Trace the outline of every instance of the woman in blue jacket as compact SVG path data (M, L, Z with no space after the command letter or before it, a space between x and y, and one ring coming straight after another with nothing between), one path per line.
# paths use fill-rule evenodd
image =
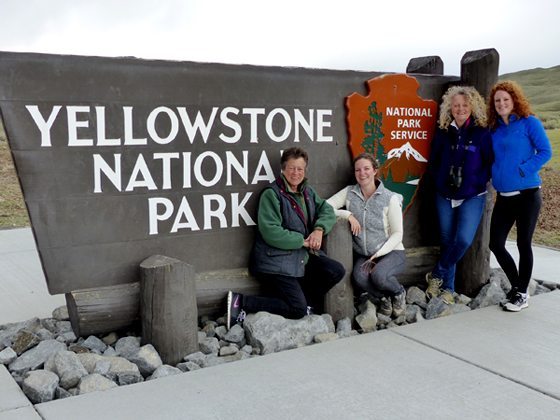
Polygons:
M511 81L503 81L495 85L491 91L488 104L488 119L492 134L492 142L495 158L492 168L492 183L498 194L492 216L490 235L490 248L511 283L512 287L503 305L505 310L517 312L529 306L527 288L532 274L533 258L531 244L542 202L541 191L541 180L537 172L551 157L551 146L541 122L533 115L530 106L519 85ZM505 246L506 239L515 222L517 229L517 245L519 252L519 270Z
M486 128L487 120L485 102L473 87L453 86L443 95L439 119L439 126L432 142L428 166L428 171L435 180L436 192L436 206L439 219L441 248L439 260L431 273L425 275L428 286L426 292L428 299L439 295L446 304L454 304L456 265L470 246L476 233L486 202L487 185L490 178L491 168L493 158L490 134Z

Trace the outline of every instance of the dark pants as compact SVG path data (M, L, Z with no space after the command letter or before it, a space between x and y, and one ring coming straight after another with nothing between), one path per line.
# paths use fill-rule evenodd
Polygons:
M505 197L498 195L491 219L490 238L490 248L513 287L517 287L520 292L526 293L529 282L531 278L533 266L533 255L531 246L532 238L536 225L542 202L541 190L537 189L523 190L521 194L509 197ZM514 260L505 247L507 236L515 222L517 229L517 245L519 252L519 271Z
M305 277L294 277L277 274L257 274L257 278L270 293L270 297L244 295L243 300L243 309L247 312L252 313L260 311L264 311L294 319L301 318L307 314L307 306L311 306L316 313L321 313L323 309L324 295L341 280L345 273L344 267L338 262L324 255L319 256L310 254L305 270Z

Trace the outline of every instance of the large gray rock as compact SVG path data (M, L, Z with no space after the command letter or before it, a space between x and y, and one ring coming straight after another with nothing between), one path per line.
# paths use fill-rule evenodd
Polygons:
M442 299L438 297L433 297L428 303L425 314L425 318L428 320L450 315L452 312L451 305L446 304Z
M313 339L315 343L324 343L329 341L333 341L339 339L339 335L331 332L332 333L322 333L315 335L314 339Z
M128 336L119 339L115 344L115 349L118 355L127 358L135 353L139 350L140 346L140 337Z
M205 354L200 351L194 353L192 353L185 356L183 360L186 362L191 362L195 363L200 366L204 366L203 365L207 357L206 354Z
M352 335L352 324L350 318L346 317L337 321L336 328L336 333L337 333L339 337L347 337L351 335Z
M108 370L105 374L106 377L121 385L125 385L142 382L144 379L137 365L122 357L103 357L96 365L96 370L102 362L109 361L110 365Z
M422 313L421 307L416 305L417 304L413 304L411 305L407 305L405 312L405 316L407 324L408 323L413 323L424 320Z
M260 312L256 314L251 314L247 316L244 322L244 328L249 344L260 349L261 354L266 354L299 347L312 343L315 335L323 333L334 332L334 324L329 314L320 315L309 315L297 320L286 319L278 315L271 314L266 312Z
M186 372L200 369L202 367L201 366L193 362L189 362L184 362L177 364L177 368L181 370L182 372Z
M100 355L92 353L80 353L76 355L78 356L77 357L80 362L89 374L94 373L96 365L99 361L104 360L104 357Z
M43 341L50 339L54 339L56 337L55 336L52 332L45 328L40 328L36 333L36 334L42 342Z
M511 284L509 280L502 269L500 268L495 268L491 270L489 278L489 282L493 282L498 284L501 289L506 293L511 289Z
M110 346L115 345L119 338L117 334L118 333L112 332L102 338L102 341L108 346Z
M146 344L139 349L136 353L128 357L127 359L138 366L141 374L145 377L149 376L159 367L163 365L162 359L154 347L150 344Z
M68 344L73 343L78 339L73 331L68 331L57 335L56 340L63 343Z
M199 340L199 347L200 351L206 354L218 354L220 347L219 340L215 337L205 337L201 340Z
M407 290L406 299L406 304L410 305L414 304L424 309L427 307L427 301L426 297L425 292L416 286L412 286Z
M41 321L37 318L32 318L24 322L11 323L0 326L0 350L1 350L7 347L11 347L13 339L18 332L23 329L34 333L41 328Z
M9 370L13 372L21 374L31 370L35 370L42 366L51 355L63 350L66 350L66 345L55 340L48 340L41 342L35 347L24 353L9 365Z
M95 336L91 335L87 338L87 339L82 342L81 345L99 354L101 354L106 350L107 346L102 340Z
M14 361L17 357L17 353L9 347L8 347L1 351L0 352L0 364L7 365L8 365Z
M119 386L114 382L99 374L94 373L83 377L80 382L77 388L79 395L97 391L102 391L113 388Z
M59 321L67 321L70 319L68 309L66 305L64 305L54 309L52 313L52 318Z
M70 321L57 321L55 322L56 326L56 330L55 333L59 335L62 334L73 331L71 325Z
M67 390L76 386L82 377L88 375L88 371L84 367L80 361L77 354L70 351L61 351L50 357L48 363L45 363L45 368L48 369L57 374L60 379L60 386Z
M222 346L219 351L219 356L230 356L237 353L239 350L239 348L234 344L229 344L231 345Z
M376 330L378 321L376 307L371 301L367 300L360 308L361 312L355 319L357 323L365 334Z
M472 301L470 305L471 309L481 308L498 304L500 301L504 300L506 296L505 293L497 279L491 279L489 283L482 287L481 291L478 294Z
M238 324L236 324L228 331L227 332L223 338L226 341L231 342L229 343L241 344L242 342L245 338L245 334L244 330L242 326Z
M174 375L183 373L179 368L173 367L169 365L162 365L155 370L151 376L146 379L148 380L152 380Z
M58 376L53 372L42 370L34 370L36 371L28 372L25 376L22 385L22 390L32 403L36 404L50 401L54 399L59 380Z
M13 336L12 341L12 349L19 355L32 348L39 344L41 340L36 334L26 329L21 329Z

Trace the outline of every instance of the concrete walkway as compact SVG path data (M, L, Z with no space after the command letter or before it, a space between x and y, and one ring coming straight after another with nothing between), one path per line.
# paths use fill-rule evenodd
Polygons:
M558 331L560 315L560 291L531 297L529 308L519 313L506 313L496 306L392 329L222 365L148 382L36 405L30 403L4 367L0 365L0 419L44 419L48 420L113 418L118 419L293 419L547 419L560 418L560 335ZM554 281L560 278L551 270L546 280ZM541 263L541 253L537 250L536 266ZM0 308L5 304L4 295L0 295ZM554 262L560 262L556 254L552 254Z

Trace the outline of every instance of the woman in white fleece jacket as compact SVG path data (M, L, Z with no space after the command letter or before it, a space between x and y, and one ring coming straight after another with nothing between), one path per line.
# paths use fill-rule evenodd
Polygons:
M382 182L375 178L380 165L371 154L363 153L355 158L353 162L357 184L346 187L327 200L333 207L337 216L348 219L353 236L354 263L353 274L354 284L361 290L380 300L378 311L384 315L398 317L404 313L406 292L396 276L405 269L405 251L402 243L403 235L402 196L385 188Z

